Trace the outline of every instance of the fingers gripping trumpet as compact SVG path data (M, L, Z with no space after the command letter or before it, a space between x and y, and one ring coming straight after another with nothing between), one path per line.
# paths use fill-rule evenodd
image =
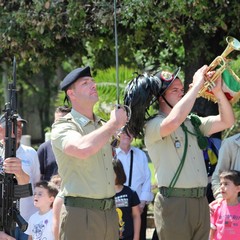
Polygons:
M215 97L211 92L211 91L215 86L215 82L221 75L223 79L223 89L224 91L224 86L227 93L225 91L225 93L231 103L236 102L240 96L240 79L238 77L230 68L229 64L230 60L226 58L230 53L234 50L240 51L240 42L235 38L228 36L226 40L228 44L226 48L223 53L219 56L217 56L209 66L209 70L207 71L215 71L215 72L211 78L207 79L206 80L203 87L202 88L198 93L198 97L203 97L214 102L218 102L217 101ZM239 94L234 98L228 94L228 90L229 91L227 88L233 89L230 87L233 87L235 91L239 92Z

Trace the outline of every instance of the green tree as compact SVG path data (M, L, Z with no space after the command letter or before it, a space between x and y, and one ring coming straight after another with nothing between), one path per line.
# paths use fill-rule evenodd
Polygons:
M115 62L113 7L113 1L103 0L78 1L72 0L0 0L0 59L3 76L11 76L11 67L12 57L16 56L18 64L18 74L20 98L20 109L26 109L26 102L36 102L43 129L51 123L51 110L58 92L58 84L68 70L83 65L90 65L94 71L114 66ZM185 90L191 81L194 71L204 64L208 64L223 51L226 45L225 38L229 34L238 37L239 31L239 18L240 6L237 0L228 1L222 0L209 1L205 0L141 0L122 0L117 2L117 14L119 49L119 63L139 71L148 70L154 71L159 68L181 66L185 77ZM216 106L208 101L203 101L199 99L194 109L204 115L212 114L217 112ZM236 52L230 56L234 57Z

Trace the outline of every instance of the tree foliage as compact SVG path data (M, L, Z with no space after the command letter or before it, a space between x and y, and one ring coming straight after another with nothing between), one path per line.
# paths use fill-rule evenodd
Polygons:
M57 96L59 83L67 72L76 67L84 65L90 65L95 73L99 69L106 69L115 65L115 57L113 9L113 1L105 0L0 0L0 60L3 74L11 76L11 64L13 56L17 58L20 99L22 108L26 108L26 101L37 105L38 110L43 129L50 124L51 109L54 105L54 100ZM240 22L239 18L240 6L238 0L185 0L117 0L117 21L119 49L119 60L120 64L139 71L148 70L154 70L167 67L173 69L177 66L181 66L185 81L186 90L195 71L204 64L209 64L217 55L221 54L226 46L225 37L231 35L239 38ZM206 115L218 112L216 106L205 101L198 100L194 110ZM109 87L108 96L114 96L114 88ZM235 57L237 53L232 53L231 57Z
M165 1L155 0L122 0L117 2L117 14L119 41L119 55L121 63L137 66L141 69L151 66L152 68L171 64L189 67L189 63L202 61L208 64L225 46L224 38L228 35L239 35L239 20L238 16L240 8L237 0L225 1L190 0L186 1L176 0ZM97 0L86 1L62 0L49 1L39 0L21 0L17 1L11 0L5 1L1 0L1 37L2 51L1 58L10 57L18 53L22 60L27 61L31 68L36 70L38 66L49 64L56 65L69 58L76 64L84 64L90 57L90 62L97 68L104 68L113 65L114 60L113 1Z

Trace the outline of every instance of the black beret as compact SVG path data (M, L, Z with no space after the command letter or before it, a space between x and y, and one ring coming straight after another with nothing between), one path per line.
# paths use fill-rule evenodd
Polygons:
M87 76L92 77L90 69L90 67L88 66L84 68L79 68L75 69L68 74L63 80L60 84L60 88L61 90L65 90L73 83L81 77L85 77Z

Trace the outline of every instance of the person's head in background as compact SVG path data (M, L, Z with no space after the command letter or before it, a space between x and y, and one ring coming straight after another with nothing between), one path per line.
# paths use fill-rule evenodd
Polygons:
M125 174L123 166L120 160L116 159L114 159L113 162L113 168L116 176L115 179L115 185L123 185L126 181L126 174Z
M51 183L55 184L58 188L59 190L61 186L61 178L59 174L55 174L57 175L53 175L50 180Z
M27 121L24 119L23 119L18 113L16 117L17 123L17 130L16 128L17 136L16 138L18 146L20 143L20 142L22 135L22 131L25 123L26 125ZM5 115L2 115L0 118L0 140L3 140L5 138L6 122Z
M54 121L57 121L59 118L64 116L71 111L71 108L66 106L60 106L56 108L54 115Z
M48 212L52 207L54 200L58 193L58 189L56 185L54 183L45 181L40 181L35 184L34 193L34 206L40 210L38 211L42 214L44 214Z
M240 191L240 172L235 170L231 170L229 171L225 171L221 173L219 177L220 179L220 185L221 191L223 198L224 199L230 204L237 204L238 202L238 198Z
M126 152L129 151L131 144L133 140L133 135L129 133L126 129L123 129L120 134L119 137L120 135L120 140L119 147Z

